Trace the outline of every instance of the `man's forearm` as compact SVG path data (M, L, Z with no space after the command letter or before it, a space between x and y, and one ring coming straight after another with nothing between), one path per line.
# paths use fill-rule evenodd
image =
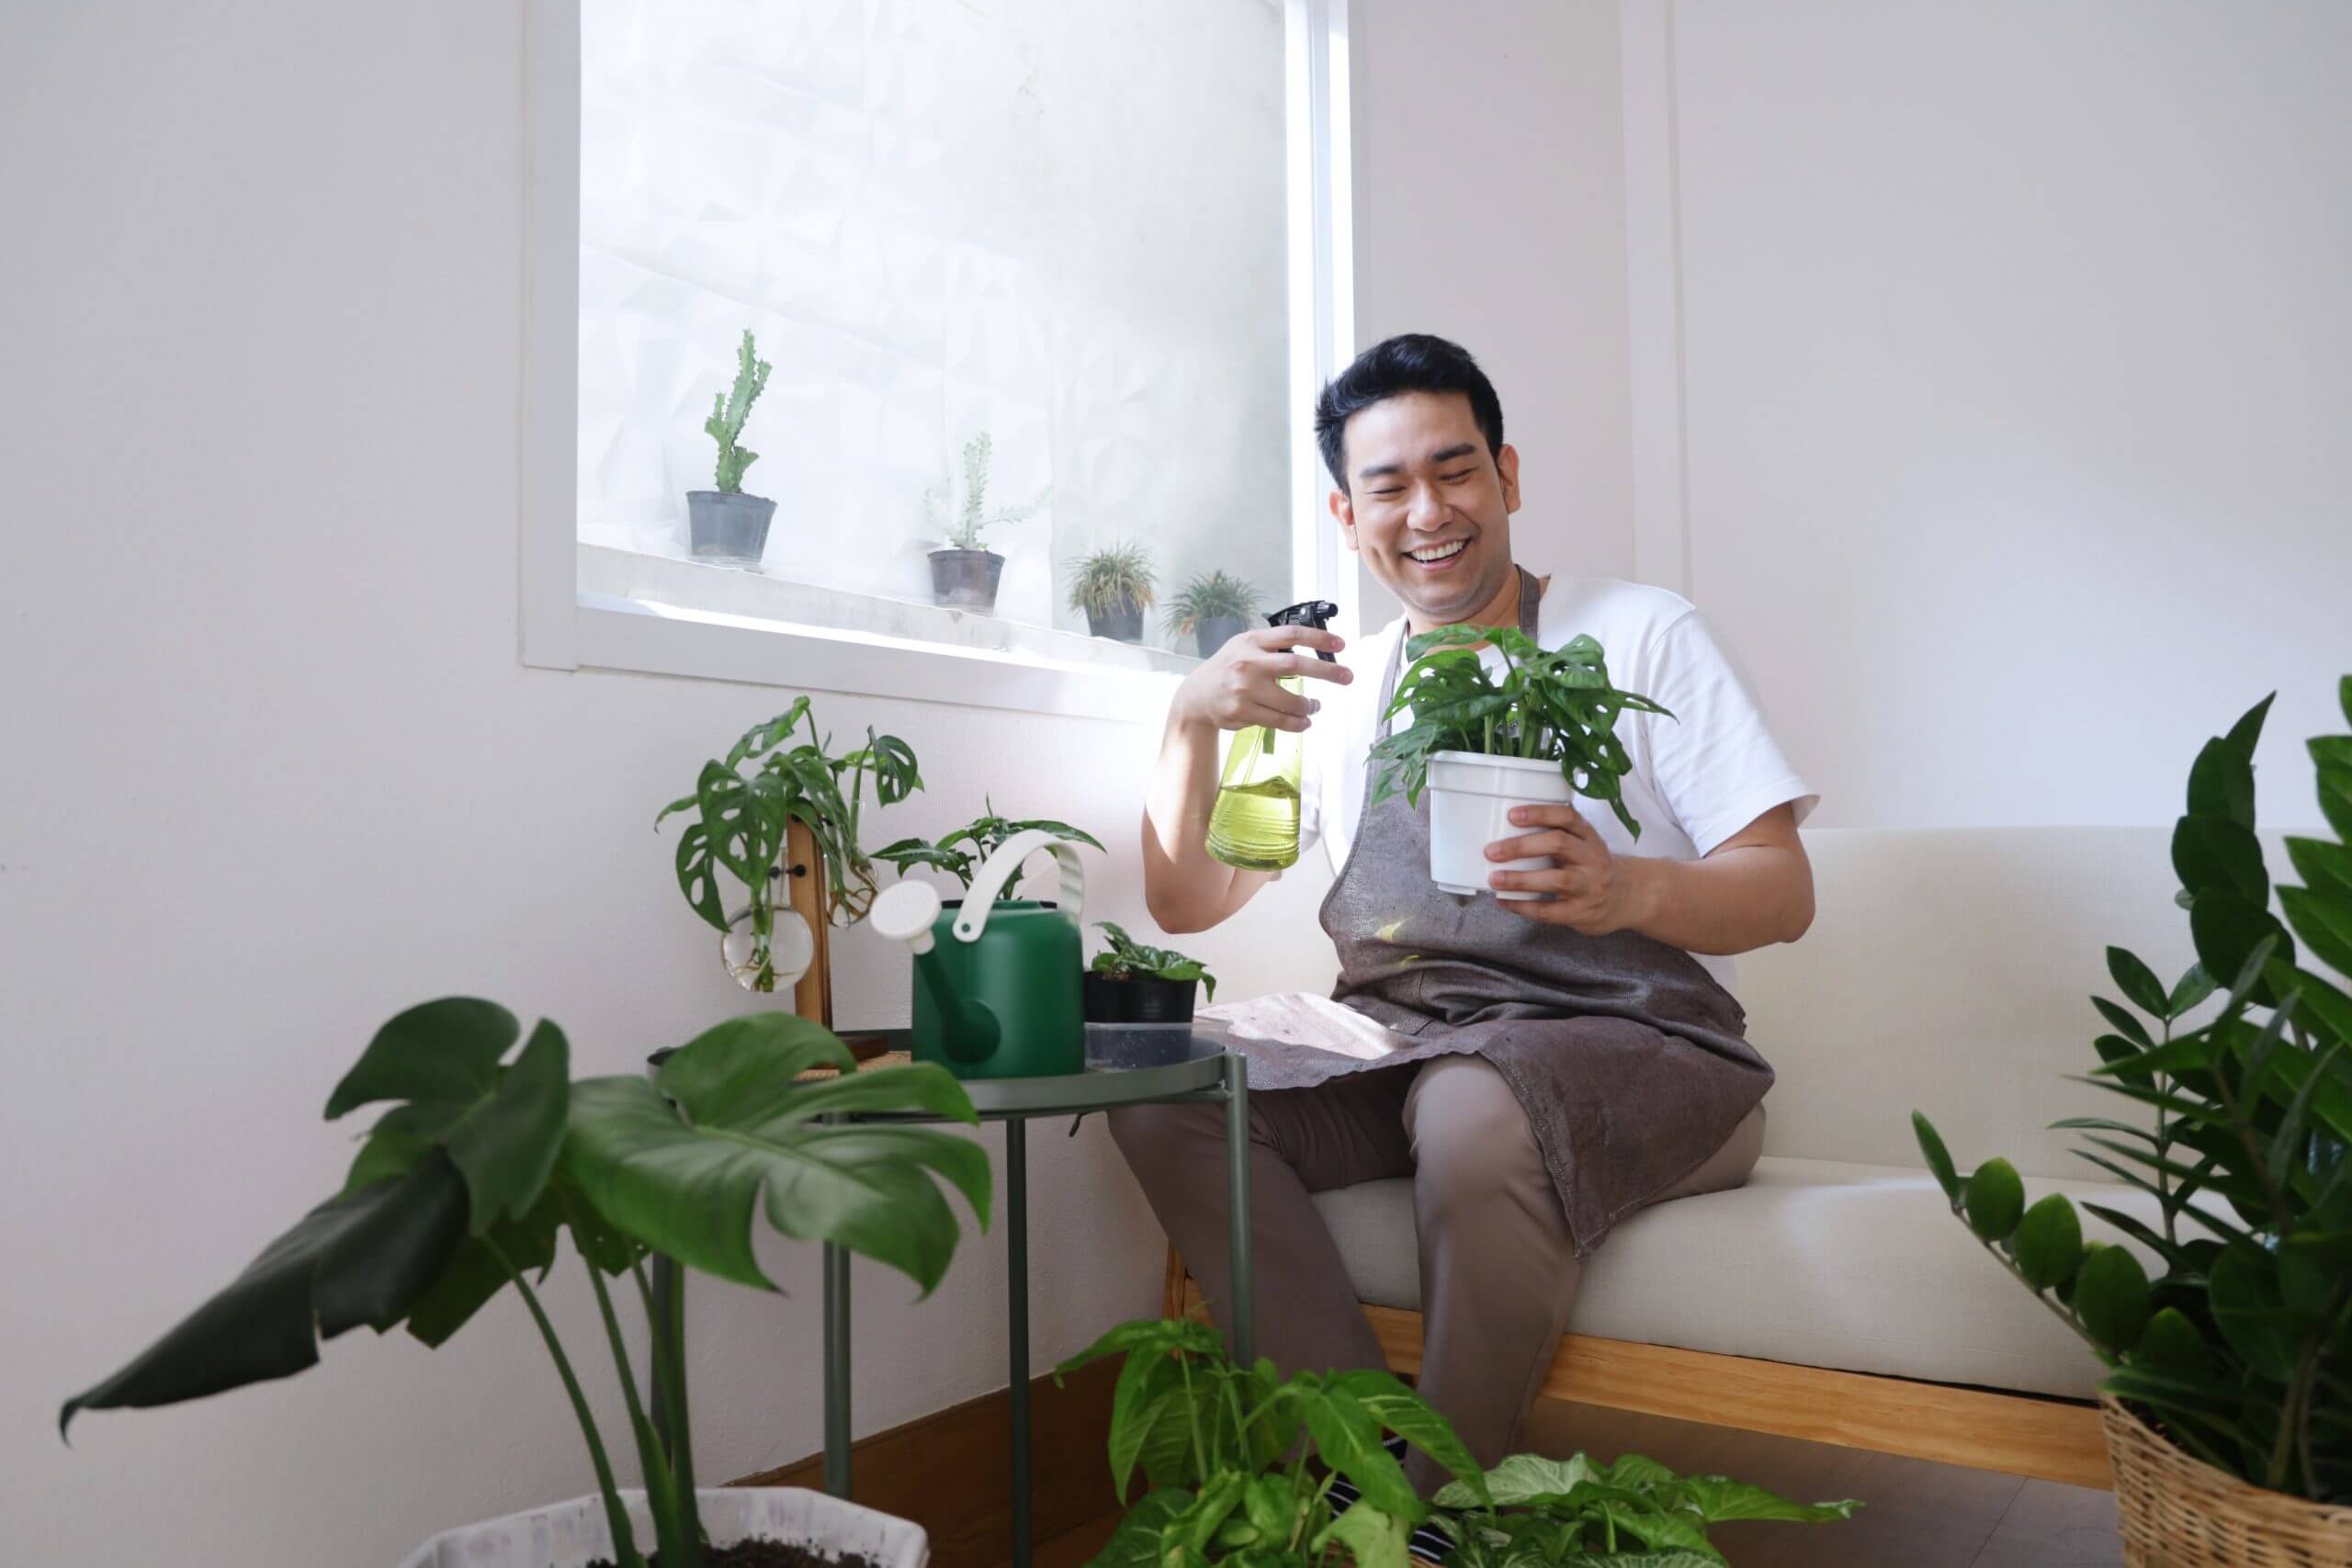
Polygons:
M1204 842L1216 792L1219 733L1212 725L1181 722L1172 713L1168 722L1145 813L1142 845L1147 906L1156 923L1170 933L1201 931L1220 922L1252 894L1265 879L1262 874L1238 871L1208 855Z
M1699 861L1678 861L1642 856L1623 856L1619 866L1630 884L1631 928L1661 942L1695 953L1730 955L1799 938L1812 921L1814 899L1810 865L1802 852L1779 845L1732 845Z

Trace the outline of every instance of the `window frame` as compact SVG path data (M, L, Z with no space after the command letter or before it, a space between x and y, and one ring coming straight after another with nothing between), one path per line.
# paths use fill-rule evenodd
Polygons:
M614 670L1156 723L1178 675L658 607L580 591L577 485L581 84L580 0L527 0L525 47L522 374L520 423L519 646L524 665L551 670ZM1294 581L1301 596L1340 600L1342 636L1354 629L1337 528L1329 522L1310 414L1316 390L1354 352L1348 0L1284 0L1285 173Z

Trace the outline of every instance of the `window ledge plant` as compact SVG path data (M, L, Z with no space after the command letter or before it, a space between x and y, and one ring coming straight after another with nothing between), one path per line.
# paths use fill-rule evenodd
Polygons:
M746 328L739 344L737 370L729 391L714 395L713 411L704 428L717 444L716 490L688 491L690 554L696 559L734 566L757 567L763 559L775 502L742 492L743 475L760 454L740 446L740 437L753 404L766 387L772 366L757 357L753 333Z
M962 449L963 497L960 508L951 513L948 492L935 488L925 492L925 502L933 525L944 535L944 547L930 553L935 604L993 613L1004 557L988 549L985 541L989 528L1024 521L1044 508L1053 494L1048 484L1028 503L989 513L984 508L992 461L992 436L984 430L969 439Z
M1250 583L1218 569L1196 575L1169 602L1168 628L1174 637L1194 638L1199 658L1211 658L1229 639L1252 625L1259 617L1259 594Z
M2263 1492L2339 1506L2352 1503L2352 995L2298 959L2300 951L2343 976L2352 972L2352 736L2312 739L2321 811L2339 839L2290 838L2286 846L2303 885L2272 888L2256 829L2253 753L2270 703L2267 698L2197 756L2171 848L2199 963L2168 989L2134 953L2110 948L2108 967L2124 1000L2092 998L2109 1029L2093 1043L2101 1061L2086 1079L2133 1103L2141 1119L2072 1118L2053 1124L2083 1133L2082 1158L2154 1199L2161 1220L2154 1227L2107 1205L2084 1206L2148 1250L2161 1266L2153 1280L2127 1247L2084 1240L2076 1208L2061 1193L2027 1204L2022 1180L2007 1159L1990 1158L1963 1178L1927 1117L1913 1119L1923 1155L1954 1212L2004 1266L2077 1335L2109 1371L2102 1390L2177 1450ZM2216 989L2216 977L2230 983L2219 1012L2198 1028L2179 1027ZM2120 1484L2128 1534L2141 1489ZM2332 1538L2352 1546L2352 1519L2338 1512ZM2352 722L2352 676L2338 692ZM2113 1444L2120 1474L2129 1456ZM2274 890L2285 920L2269 912Z
M1578 795L1608 804L1629 836L1638 840L1642 828L1623 799L1623 780L1633 763L1614 728L1625 711L1673 716L1651 699L1612 686L1600 643L1585 635L1550 651L1516 627L1465 626L1442 626L1410 637L1406 648L1408 667L1399 678L1384 721L1409 716L1409 722L1375 743L1370 751L1374 775L1373 806L1400 792L1414 805L1430 790L1431 878L1447 891L1466 895L1488 891L1488 874L1497 870L1537 870L1549 863L1539 858L1490 863L1484 853L1487 844L1517 832L1508 815L1513 806L1564 803ZM1499 672L1487 669L1479 647L1491 646L1501 658ZM1536 894L1510 892L1502 898L1534 898Z
M510 1286L537 1328L585 1441L619 1568L644 1568L604 1434L539 1297L563 1234L584 1266L622 1392L662 1568L690 1568L703 1560L683 1342L684 1269L673 1270L666 1300L657 1300L648 1264L655 1253L718 1278L773 1291L751 1245L755 1213L791 1238L829 1240L910 1275L927 1295L944 1275L960 1238L956 1214L933 1179L958 1190L985 1227L992 1192L989 1163L976 1142L920 1126L827 1125L837 1112L905 1111L976 1123L967 1094L945 1071L921 1064L858 1073L847 1046L819 1024L785 1013L759 1013L712 1028L666 1057L653 1080L632 1075L571 1081L566 1035L543 1020L507 1062L521 1030L512 1013L492 1002L458 997L421 1005L387 1022L327 1100L326 1118L389 1102L357 1153L342 1189L267 1247L239 1277L122 1370L64 1404L61 1431L80 1410L164 1405L294 1374L319 1360L318 1343L364 1325L381 1335L401 1327L429 1347L441 1346ZM610 1281L626 1280L650 1325L651 1404L631 1362Z
M1086 615L1091 636L1130 643L1141 642L1143 613L1156 603L1156 579L1148 547L1136 541L1099 548L1073 563L1073 578L1069 599L1070 607Z

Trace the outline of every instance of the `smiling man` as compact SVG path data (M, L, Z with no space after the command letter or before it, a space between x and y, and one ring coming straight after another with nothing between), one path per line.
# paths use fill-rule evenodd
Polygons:
M1419 1387L1487 1465L1508 1452L1566 1325L1583 1260L1622 1217L1649 1203L1741 1184L1759 1154L1770 1069L1746 1043L1728 955L1802 935L1813 918L1812 875L1795 828L1817 799L1776 746L1737 669L1691 605L1670 592L1613 580L1532 572L1514 557L1511 521L1521 506L1521 467L1492 386L1468 353L1442 338L1408 334L1372 347L1324 389L1316 413L1338 526L1405 613L1354 649L1317 628L1267 627L1237 637L1186 678L1172 700L1142 834L1148 908L1168 931L1198 931L1231 917L1270 878L1216 862L1204 849L1221 732L1263 723L1307 734L1302 841L1319 838L1338 875L1320 912L1341 967L1332 997L1288 994L1211 1009L1252 1056L1251 1144L1259 1345L1284 1369L1385 1365L1310 1193L1385 1177L1413 1177L1426 1346ZM1616 684L1656 699L1675 717L1626 714L1617 730L1632 760L1623 798L1643 829L1638 851L1611 814L1570 805L1520 807L1489 858L1546 857L1548 869L1492 874L1493 887L1540 893L1538 902L1448 895L1429 879L1427 804L1367 803L1367 765L1410 633L1464 624L1520 626L1549 649L1586 633L1602 643ZM1223 1121L1216 1107L1156 1106L1114 1112L1113 1134L1219 1316L1227 1289ZM1439 1478L1417 1455L1415 1480L1426 1489Z

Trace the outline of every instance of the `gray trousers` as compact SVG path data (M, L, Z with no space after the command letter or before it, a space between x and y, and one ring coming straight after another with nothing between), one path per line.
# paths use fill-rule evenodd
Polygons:
M1528 1121L1504 1078L1481 1057L1464 1055L1345 1077L1311 1089L1260 1092L1250 1097L1257 1347L1284 1371L1385 1367L1385 1359L1363 1314L1337 1248L1308 1194L1384 1178L1413 1178L1426 1344L1418 1390L1452 1424L1481 1463L1490 1467L1510 1451L1564 1333L1581 1271L1555 1190ZM1111 1132L1220 1323L1230 1285L1223 1108L1216 1105L1136 1105L1110 1112ZM1761 1150L1765 1116L1759 1105L1714 1155L1655 1201L1734 1188L1746 1181ZM1410 1473L1425 1493L1443 1478L1418 1453Z

